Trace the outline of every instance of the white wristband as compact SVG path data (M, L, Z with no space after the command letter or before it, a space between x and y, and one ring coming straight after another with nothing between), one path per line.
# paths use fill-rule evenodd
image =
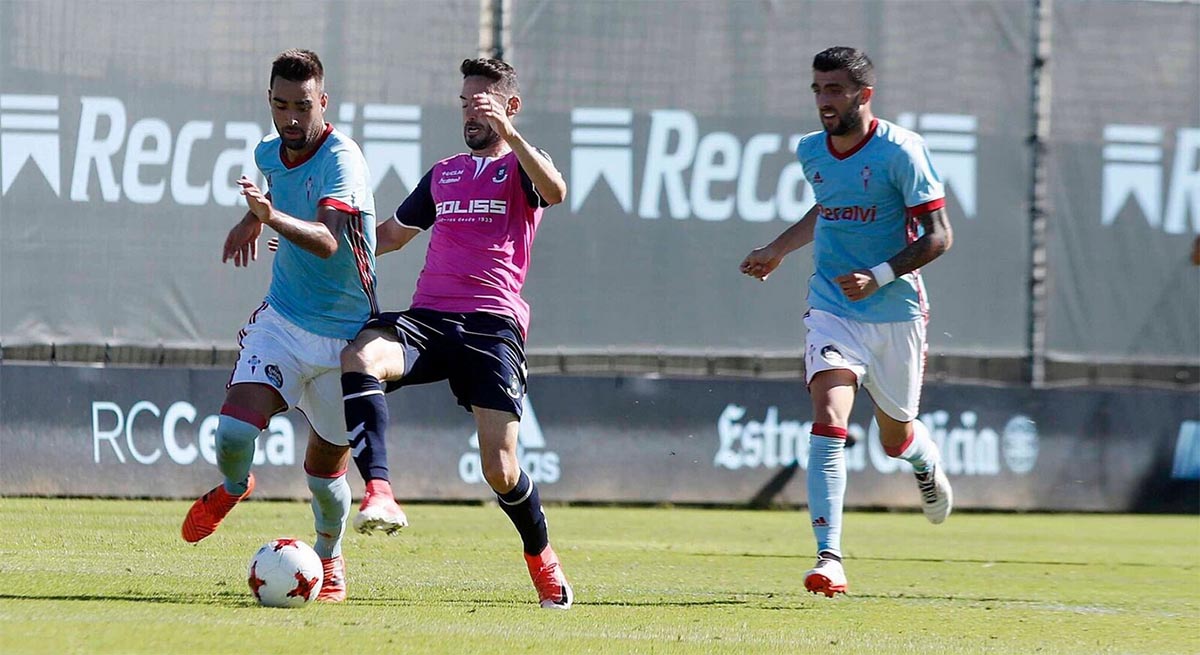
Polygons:
M877 286L881 288L894 280L895 276L893 269L887 261L885 261L869 269L876 282Z

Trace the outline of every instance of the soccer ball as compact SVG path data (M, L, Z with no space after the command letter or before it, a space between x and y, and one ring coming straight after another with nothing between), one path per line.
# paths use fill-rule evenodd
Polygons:
M251 560L248 573L248 584L256 600L264 606L289 608L303 606L314 600L319 593L323 582L323 567L320 558L314 550L305 543L296 539L280 538L263 545Z

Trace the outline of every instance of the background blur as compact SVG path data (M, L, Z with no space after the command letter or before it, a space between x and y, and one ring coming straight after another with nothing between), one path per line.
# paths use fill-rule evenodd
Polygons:
M271 128L265 94L272 57L289 46L314 49L325 61L330 120L362 144L374 179L378 215L387 218L433 162L462 150L458 63L479 54L502 56L518 68L526 106L517 125L529 140L550 153L568 180L569 200L545 215L525 293L534 310L527 350L545 388L584 375L606 380L694 380L743 394L779 378L788 384L780 402L802 420L808 408L800 381L808 250L792 256L765 285L737 273L739 260L803 216L813 199L791 151L797 136L820 128L809 88L812 54L834 44L866 49L877 67L876 114L921 132L947 185L955 248L924 271L933 306L930 328L930 398L961 399L961 388L995 389L998 435L1013 415L1063 414L1042 390L1078 390L1080 422L1062 426L1062 438L1086 439L1102 433L1171 444L1200 475L1200 270L1188 262L1200 217L1200 3L1078 0L683 1L446 0L435 2L181 2L4 0L0 5L0 341L6 373L0 435L72 433L70 412L91 412L90 464L102 464L102 433L134 443L133 406L164 388L155 376L210 376L196 387L220 399L220 380L236 358L235 333L266 293L270 254L248 270L220 264L220 244L244 207L233 182L244 173L255 177L252 148ZM378 263L382 306L407 308L427 241L424 237ZM113 427L88 384L109 382L125 366L141 371L112 393L131 393ZM945 428L980 431L985 408L946 409ZM1113 428L1112 405L1151 393L1129 412L1133 434ZM9 493L41 489L14 470L11 444L4 473ZM49 362L61 365L55 387L36 394L34 369ZM1147 476L1161 476L1178 457L1149 447ZM74 410L44 404L74 389L81 390ZM563 398L562 422L578 423L579 399ZM1157 401L1175 409L1155 416L1136 416ZM194 393L185 384L154 408ZM622 433L620 408L610 429ZM1063 441L1064 457L1080 449Z

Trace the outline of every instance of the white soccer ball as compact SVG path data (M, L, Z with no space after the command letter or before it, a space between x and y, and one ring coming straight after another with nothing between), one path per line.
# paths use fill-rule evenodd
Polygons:
M296 539L280 538L263 545L251 560L248 573L248 584L256 600L264 606L289 608L304 606L316 598L320 591L323 581L323 567L319 556L308 544Z

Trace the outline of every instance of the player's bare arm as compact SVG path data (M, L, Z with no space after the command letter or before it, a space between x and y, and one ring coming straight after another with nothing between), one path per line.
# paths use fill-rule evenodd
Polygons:
M224 243L222 255L222 263L233 260L235 267L241 267L248 266L250 262L257 259L257 241L262 231L262 224L252 212L248 211L243 218L231 228Z
M480 113L515 153L522 168L529 177L538 195L550 205L559 204L565 199L567 188L563 176L554 166L552 162L542 155L518 133L511 121L510 112L519 111L520 103L519 97L512 98L516 103L516 108L506 108L495 95L484 93L473 95L471 99L474 110Z
M401 249L420 233L420 229L403 225L394 217L376 226L376 256Z
M951 247L953 239L952 231L945 208L940 208L920 215L916 218L923 231L923 235L887 261L893 279L918 269L939 257ZM873 270L860 269L835 278L843 294L850 300L855 301L868 297L881 287L880 281L877 277L878 273ZM884 279L883 284L890 283L891 279Z
M769 275L782 261L786 255L810 243L814 237L817 209L815 204L800 221L790 226L768 245L755 249L744 259L739 268L743 274L765 281Z
M248 178L242 177L238 181L250 207L250 211L262 225L270 226L283 237L309 252L321 258L327 258L336 253L339 245L338 237L345 229L350 215L331 207L324 206L318 207L317 220L313 222L300 220L274 208L269 198Z

